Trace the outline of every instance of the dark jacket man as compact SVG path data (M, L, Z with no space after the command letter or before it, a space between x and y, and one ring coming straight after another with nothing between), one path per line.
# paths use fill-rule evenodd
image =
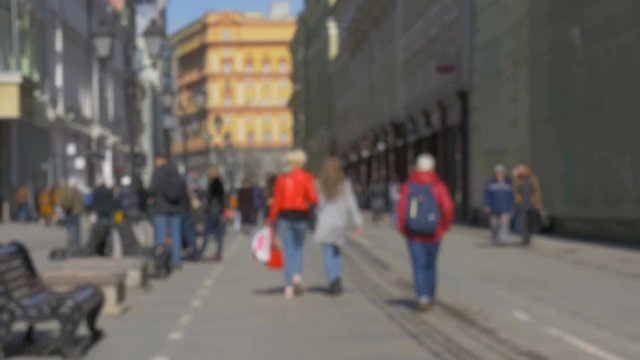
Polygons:
M173 164L168 163L156 168L153 173L151 185L148 191L149 196L153 198L153 211L157 214L181 214L184 210L184 190L185 184L177 169Z

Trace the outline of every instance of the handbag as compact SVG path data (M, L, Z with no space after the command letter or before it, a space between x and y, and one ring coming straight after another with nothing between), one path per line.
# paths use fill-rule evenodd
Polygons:
M272 243L270 254L271 255L269 260L267 264L267 267L272 270L278 270L283 268L284 266L284 257L280 248Z
M252 240L252 252L254 259L268 267L269 269L276 270L282 269L284 266L284 257L281 249L277 246L273 240L276 235L273 232L269 227L264 227L256 232Z

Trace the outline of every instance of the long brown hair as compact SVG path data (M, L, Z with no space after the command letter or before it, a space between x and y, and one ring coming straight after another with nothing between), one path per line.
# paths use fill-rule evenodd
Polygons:
M320 176L320 180L321 190L328 200L332 200L342 194L343 186L345 180L345 176L340 159L333 157L329 157L324 164Z

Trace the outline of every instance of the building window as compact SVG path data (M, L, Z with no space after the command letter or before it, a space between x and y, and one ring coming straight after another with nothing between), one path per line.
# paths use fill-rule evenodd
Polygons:
M255 139L255 136L253 132L251 131L249 132L248 132L247 136L247 140L249 144L250 144L254 143Z
M253 74L254 72L254 68L253 63L247 63L246 66L246 72L249 74Z
M271 133L268 132L263 135L264 142L271 142L272 140L272 138Z
M232 56L232 53L231 49L225 48L227 49L224 49L222 53L223 53L223 57L227 58Z
M280 80L279 85L280 89L282 90L286 90L286 89L288 85L288 81L283 79L284 80Z
M281 121L281 125L285 125L287 124L287 120L288 120L286 115L282 115L280 121Z
M271 73L271 64L268 62L267 62L263 64L263 72L264 74L268 74Z
M267 115L266 115L263 120L263 122L264 126L268 128L269 127L271 126L271 117Z
M223 65L223 73L226 74L230 74L232 71L232 64L229 62L224 62Z
M233 101L231 97L225 97L223 102L223 106L228 107L229 107L233 105ZM225 120L226 122L226 119Z
M288 133L284 132L281 135L281 141L283 144L287 144L289 140L289 138Z
M285 74L287 73L288 69L288 67L285 61L281 61L279 65L279 69L280 73Z
M230 41L232 37L231 31L229 30L225 30L223 33L223 40L226 41Z
M246 121L248 125L252 125L254 124L254 120L252 116L250 115L248 116Z

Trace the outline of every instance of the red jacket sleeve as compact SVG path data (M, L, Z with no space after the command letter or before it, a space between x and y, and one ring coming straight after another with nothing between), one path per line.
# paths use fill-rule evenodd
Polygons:
M406 223L406 216L407 216L406 212L408 197L409 188L408 184L403 184L400 191L400 198L398 202L397 209L397 225L398 229L403 235L407 236Z
M270 211L269 218L269 224L273 226L277 221L281 206L282 198L283 194L282 193L282 185L281 187L282 180L280 176L277 177L276 183L274 187L274 195L273 200Z
M442 214L442 226L443 230L446 231L450 228L454 221L455 217L455 205L446 184L442 182L438 182L435 189L436 196L440 210Z
M312 205L316 205L318 202L318 196L317 189L316 189L313 176L309 175L307 182L307 192L309 197L309 201L310 201Z

